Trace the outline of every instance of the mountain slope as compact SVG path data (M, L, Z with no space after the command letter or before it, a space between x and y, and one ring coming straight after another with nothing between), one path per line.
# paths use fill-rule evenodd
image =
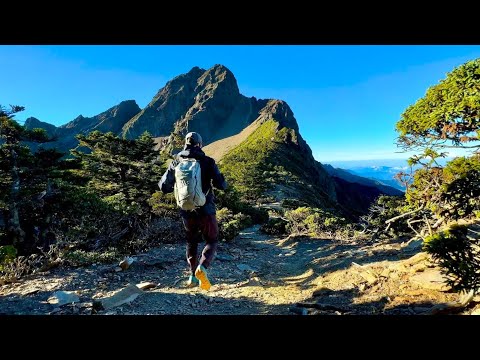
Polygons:
M45 129L49 137L53 137L53 136L57 135L57 130L58 128L56 126L46 122L41 121L38 119L34 117L30 117L28 118L27 118L24 125L28 129L40 128Z
M28 118L25 123L26 129L40 128L44 128L50 136L57 137L56 141L43 144L42 147L47 148L57 148L59 151L68 153L69 150L76 147L79 144L75 137L76 134L86 134L92 131L97 130L103 132L112 132L119 135L125 123L141 110L134 100L121 101L123 102L93 117L85 117L81 115L64 125L57 127L51 124L40 121L35 118ZM39 146L35 144L29 144L33 151Z
M323 207L334 207L336 203L336 195L332 179L321 167L317 167L309 147L299 133L298 126L291 110L285 102L277 100L269 100L253 123L234 137L218 141L205 147L206 154L216 157L222 170L236 185L246 198L253 200L270 197L277 201L287 198L299 198L312 206ZM229 149L224 148L225 142L229 142Z
M383 184L382 182L355 175L348 171L339 168L335 168L328 164L323 164L324 169L328 172L331 176L339 178L351 183L355 183L367 186L372 187L378 188L383 194L394 196L402 196L403 192L397 189L387 185Z
M236 134L251 123L258 116L258 112L263 106L265 102L259 102L254 98L248 98L240 94L236 80L231 71L222 65L216 65L207 70L194 67L187 73L176 77L170 81L161 89L147 106L125 124L123 128L123 135L127 138L135 138L146 130L156 137L165 137L173 133L185 133L189 131L196 131L201 133L205 144Z

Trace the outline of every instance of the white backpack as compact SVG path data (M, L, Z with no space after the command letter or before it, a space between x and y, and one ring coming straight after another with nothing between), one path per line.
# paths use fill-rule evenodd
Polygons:
M174 193L177 204L182 210L193 210L204 205L206 201L206 197L202 190L201 169L199 162L195 159L191 158L182 158L179 163L175 168L175 176Z

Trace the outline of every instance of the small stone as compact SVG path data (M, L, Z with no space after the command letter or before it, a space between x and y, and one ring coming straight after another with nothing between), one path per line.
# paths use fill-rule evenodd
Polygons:
M227 254L217 254L216 257L217 260L222 261L233 261L234 259L235 258L231 255Z
M261 286L263 285L258 277L254 277L250 279L248 285L255 286Z
M413 273L420 272L424 271L427 267L425 263L417 263L410 268L410 272Z
M360 273L359 275L363 278L371 285L375 284L377 282L377 278L371 272L367 271Z
M242 271L247 271L254 272L257 271L248 265L244 264L239 264L238 263L237 268Z
M136 285L139 289L143 290L152 289L150 288L154 288L158 285L152 282L143 282Z
M424 252L421 252L411 257L404 261L403 262L404 265L411 265L409 266L416 264L420 262L428 259L428 254Z
M351 266L357 268L364 268L364 266L359 264L355 262L351 262Z
M308 315L308 310L306 308L302 307L292 307L288 309L290 310L289 311L294 313L298 315Z
M53 294L53 296L47 299L47 302L51 304L56 304L54 305L60 306L71 303L78 302L80 301L78 295L71 291L58 291Z
M391 272L391 270L387 268L386 268L380 273L380 277L388 278Z
M119 263L119 267L123 270L127 270L131 265L134 261L135 259L131 257L124 257L126 258Z

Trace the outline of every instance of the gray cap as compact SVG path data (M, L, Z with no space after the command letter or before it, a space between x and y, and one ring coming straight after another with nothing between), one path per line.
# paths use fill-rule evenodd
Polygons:
M185 144L187 145L191 145L193 146L198 144L202 145L202 138L199 133L194 132L190 132L186 135L185 140Z

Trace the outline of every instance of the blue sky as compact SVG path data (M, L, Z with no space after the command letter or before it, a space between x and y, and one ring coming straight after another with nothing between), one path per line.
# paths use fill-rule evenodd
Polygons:
M401 46L386 45L370 46L357 45L351 46L300 45L206 46L163 45L139 46L77 46L0 46L0 105L16 104L25 106L26 110L16 117L21 122L31 115L59 126L80 115L93 116L124 100L135 99L142 109L168 80L197 66L206 69L216 64L224 64L234 73L242 94L259 98L275 98L287 101L295 115L302 135L309 144L316 159L327 164L342 161L392 159L405 158L395 146L395 124L406 107L424 95L427 88L435 84L456 66L480 56L480 46L431 46L427 45Z

